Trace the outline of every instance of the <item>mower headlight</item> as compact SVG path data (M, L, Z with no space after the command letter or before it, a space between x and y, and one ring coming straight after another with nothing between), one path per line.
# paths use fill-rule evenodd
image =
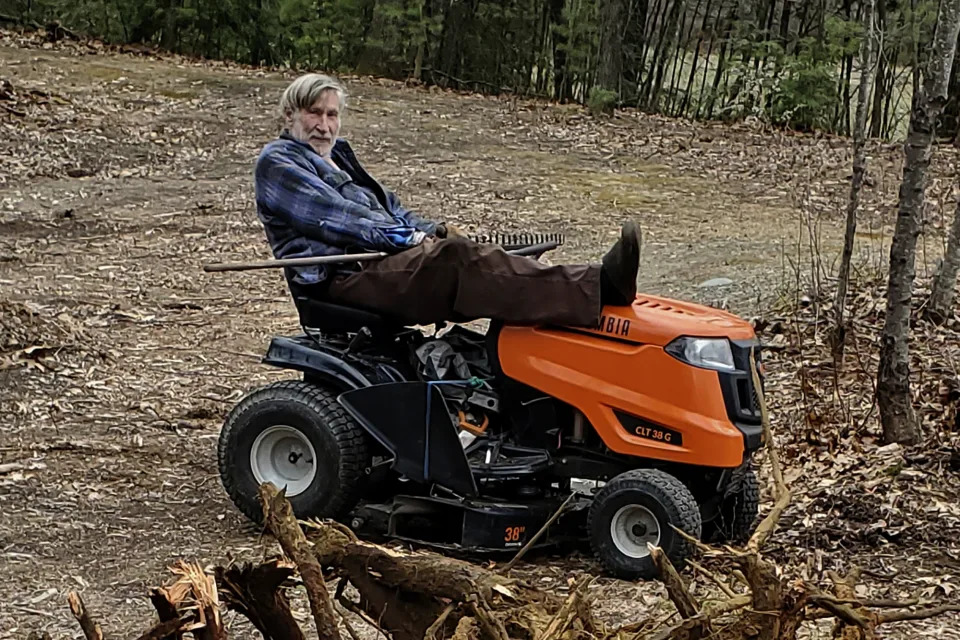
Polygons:
M695 366L720 371L735 371L736 367L734 363L732 351L729 341L724 338L709 338L679 337L666 346L665 350L671 355L682 361Z

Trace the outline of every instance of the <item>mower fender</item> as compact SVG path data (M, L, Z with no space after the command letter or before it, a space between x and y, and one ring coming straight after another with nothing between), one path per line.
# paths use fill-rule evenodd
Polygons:
M369 387L377 382L377 372L369 369L358 362L356 366L335 355L320 349L313 343L298 337L277 337L272 339L262 363L277 367L301 371L308 377L316 377L332 384L335 388L344 391Z

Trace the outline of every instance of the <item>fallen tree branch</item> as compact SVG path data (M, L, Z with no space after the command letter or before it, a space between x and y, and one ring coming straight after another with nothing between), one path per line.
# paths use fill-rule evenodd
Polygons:
M905 608L915 606L926 606L935 604L928 602L922 602L916 598L910 600L900 601L885 599L838 598L823 593L820 597L824 599L828 599L838 604L843 604L854 605L858 607L871 608Z
M271 482L260 485L259 494L265 521L285 552L296 564L307 593L317 632L321 640L337 640L340 636L330 596L327 590L321 567L295 517L291 506L283 494Z
M343 611L335 609L339 616L340 620L343 624L349 635L351 636L352 640L361 640L359 636L350 623Z
M928 608L912 611L886 612L879 614L879 623L885 623L910 620L926 619L951 612L960 611L960 604L944 604Z
M729 598L735 598L737 594L735 594L731 588L717 575L691 559L687 559L687 564L700 573L708 578Z
M835 617L848 624L857 626L863 629L868 629L869 625L867 621L853 610L849 605L840 603L834 599L821 597L824 594L814 593L809 596L809 603L818 606L828 611Z
M179 579L166 591L170 601L181 611L191 609L196 612L196 621L186 629L191 632L196 640L226 640L226 632L221 621L219 595L215 578L207 574L198 563L180 561L170 569Z
M215 574L222 598L228 609L236 611L248 619L251 623L263 636L265 640L305 640L301 629L293 617L287 597L281 587L294 573L294 567L278 560L272 561L255 567L251 565L235 566L229 568L217 567Z
M751 536L746 546L747 552L755 552L759 550L773 532L783 512L790 502L791 495L784 481L776 446L774 440L764 393L757 370L753 346L750 352L750 364L752 380L757 397L760 410L762 427L775 484L776 503Z
M563 634L576 617L579 603L582 598L582 593L589 585L591 581L587 579L582 579L579 583L572 588L569 596L564 602L551 620L543 634L538 640L554 640Z
M501 621L496 617L484 602L470 601L469 606L480 626L486 633L490 640L510 640L508 635Z
M426 630L439 615L443 608L437 597L424 594L421 589L395 586L384 582L384 574L365 556L348 555L344 558L342 566L352 584L360 594L359 608L367 612L370 618L376 620L374 627L383 630L394 640L422 640ZM403 570L402 563L389 568L394 573ZM416 572L416 565L407 569ZM420 576L414 575L408 576L414 580Z
M79 594L75 591L71 591L68 595L68 603L72 613L79 624L87 640L103 640L103 634L100 625L91 618Z
M162 588L153 588L150 594L150 600L157 612L160 623L169 622L180 619L180 615L174 603L170 600L168 592ZM182 640L182 629L178 627L176 629L169 632L162 638L168 638L171 640Z
M699 615L714 618L747 607L753 602L750 594L741 594L729 600L720 602L716 604L710 603L705 603L703 609Z
M325 530L313 539L315 556L323 565L346 569L351 582L360 589L355 580L361 571L368 574L375 573L377 583L388 588L438 599L467 602L473 594L480 593L489 603L496 592L510 592L517 600L542 602L552 610L560 605L559 598L533 588L529 585L466 561L427 552L409 552L352 539L324 523L317 525ZM443 610L439 605L430 622Z
M267 524L292 562L284 560L214 569L215 580L197 563L180 562L170 569L180 578L169 587L153 589L149 596L161 619L137 640L173 640L189 630L196 640L226 640L218 603L246 616L267 640L304 640L304 635L291 613L285 590L298 567L322 640L339 640L342 626L352 640L361 640L363 630L355 629L343 608L353 613L390 640L552 640L723 640L745 637L796 640L804 622L825 618L838 620L834 628L837 640L876 640L874 630L880 623L929 618L960 609L960 604L928 606L913 611L894 609L919 603L855 598L856 569L844 579L832 573L836 593L828 595L802 580L789 578L773 563L761 557L759 551L709 548L716 559L727 562L728 574L746 582L750 593L733 594L738 585L730 584L713 564L710 571L694 561L691 565L727 595L725 600L712 599L718 591L696 598L661 548L648 545L669 597L678 610L666 618L654 617L609 630L595 622L586 594L591 578L580 578L563 599L519 579L512 579L471 563L430 552L417 552L360 541L344 526L320 521L308 525L315 543L311 547L284 494L268 483L259 490ZM99 627L92 622L77 594L71 592L69 602L88 640L104 640ZM339 579L334 595L328 593L320 557ZM345 596L347 584L359 593L357 603ZM871 601L890 610L880 614L867 606Z
M137 640L165 640L182 637L182 632L187 629L191 620L190 615L185 617L165 620L161 620L139 637Z
M752 382L756 392L761 415L761 420L770 460L773 475L778 496L787 490L782 473L778 454L774 445L768 410L765 400L765 395L757 369L754 347L751 347L750 356L750 363Z
M343 596L339 596L337 601L342 607L356 615L386 638L389 637L387 633L377 621L372 618L369 614L354 602Z
M427 629L424 635L424 640L432 640L436 637L436 632L442 628L447 619L456 607L455 603L451 602L444 609L434 622Z
M678 637L688 637L679 634L700 630L703 626L712 620L726 614L748 607L752 602L750 594L742 594L730 600L721 602L715 605L709 603L705 604L702 611L696 615L668 627L663 628L652 636L645 636L645 640L666 640Z
M758 552L743 554L737 558L741 569L748 580L751 592L752 604L752 610L747 617L754 623L761 638L780 639L781 612L784 606L784 589L775 566L761 558Z
M651 554L651 558L659 573L661 581L667 589L668 596L684 619L696 616L700 610L699 605L689 592L685 584L670 561L660 547L652 545L648 541L647 546Z
M451 640L473 640L477 635L475 630L478 625L476 618L465 616L459 620Z
M671 528L675 534L681 536L700 552L708 556L718 557L719 556L728 556L731 550L729 547L722 551L722 550L707 544L698 538L671 524Z

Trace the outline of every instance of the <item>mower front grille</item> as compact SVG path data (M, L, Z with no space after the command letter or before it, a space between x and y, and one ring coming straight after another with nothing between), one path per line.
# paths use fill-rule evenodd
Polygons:
M719 372L719 379L724 400L729 418L744 434L748 451L758 447L762 444L761 413L758 393L753 383L750 368L750 346L759 346L749 342L730 341L737 371L733 372ZM761 376L761 386L763 381Z
M762 417L759 396L755 385L751 383L750 388L750 405L752 409L759 419Z
M761 416L759 400L755 387L750 378L740 378L736 380L738 400L738 413L747 419L760 420Z

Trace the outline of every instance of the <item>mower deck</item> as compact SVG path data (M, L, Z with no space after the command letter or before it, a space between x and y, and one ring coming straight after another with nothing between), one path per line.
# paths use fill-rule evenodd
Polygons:
M545 499L522 503L513 503L480 499L463 500L433 496L397 495L388 503L361 504L351 515L348 521L357 534L392 539L428 546L473 553L491 553L520 549L544 525L563 503L563 499ZM539 539L537 546L547 546L563 534L565 526L551 526L550 535ZM588 499L570 507L571 513L588 506ZM560 519L572 519L569 514Z

